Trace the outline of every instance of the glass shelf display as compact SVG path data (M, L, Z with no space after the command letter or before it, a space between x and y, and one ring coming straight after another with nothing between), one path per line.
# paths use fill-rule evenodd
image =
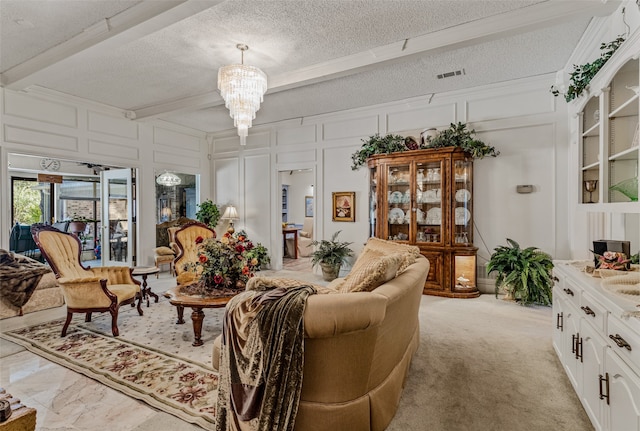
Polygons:
M461 149L451 148L417 150L394 154L373 156L368 161L370 177L370 205L369 209L371 236L418 246L421 253L430 260L430 270L424 289L425 294L454 297L478 297L475 266L477 249L473 245L473 161Z

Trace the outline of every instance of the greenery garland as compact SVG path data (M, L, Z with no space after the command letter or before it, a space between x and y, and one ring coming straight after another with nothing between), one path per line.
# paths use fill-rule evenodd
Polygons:
M467 130L467 125L460 122L456 123L451 123L449 128L439 132L437 136L425 142L418 144L414 139L409 137L405 138L399 135L389 134L382 136L377 133L371 136L367 139L362 139L363 144L361 149L352 154L352 164L351 169L356 170L365 165L368 158L377 154L388 154L412 150L433 148L456 147L462 148L466 152L474 158L483 158L487 156L495 157L500 154L494 147L490 146L479 140L475 139L475 130Z
M591 63L587 63L583 65L573 65L573 71L569 75L571 83L567 91L564 95L566 102L569 102L581 95L593 78L620 46L626 40L621 34L614 40L608 43L602 43L600 47L601 53L600 57ZM558 97L561 93L555 86L551 86L550 90L554 96Z

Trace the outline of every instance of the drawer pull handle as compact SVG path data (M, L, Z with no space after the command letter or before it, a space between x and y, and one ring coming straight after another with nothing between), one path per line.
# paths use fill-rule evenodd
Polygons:
M591 315L593 317L597 316L596 315L594 311L587 306L582 306L581 309L586 313L584 314Z
M557 313L557 329L560 329L562 333L563 329L563 312L559 312L561 313Z
M609 337L611 339L616 343L618 347L625 348L629 351L633 350L632 349L630 345L618 334L614 335L616 336L610 334Z
M563 289L566 294L572 296L574 296L574 294L572 290L568 288L564 288L566 289Z
M602 400L606 398L607 405L609 405L609 378L608 373L605 373L605 376L604 376L600 374L599 377L599 396L600 400ZM603 382L605 382L606 394L603 391Z

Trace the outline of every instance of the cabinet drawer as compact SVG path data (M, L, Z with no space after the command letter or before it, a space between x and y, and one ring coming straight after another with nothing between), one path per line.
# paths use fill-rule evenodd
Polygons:
M613 316L609 315L608 322L607 340L613 351L617 353L621 357L633 368L636 373L640 374L640 336L617 318Z
M604 333L607 313L605 309L600 306L592 296L583 291L580 300L580 315L591 324L602 334Z
M580 303L580 299L582 291L583 290L570 280L567 280L559 286L558 287L557 291L559 291L562 298L579 309Z

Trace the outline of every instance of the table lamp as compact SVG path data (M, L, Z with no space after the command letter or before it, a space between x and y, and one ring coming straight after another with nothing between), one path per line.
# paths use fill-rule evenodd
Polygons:
M239 219L238 213L236 209L233 205L228 205L230 206L227 206L222 216L223 221L224 220L229 220L229 228L226 230L230 233L233 234L235 231L233 224L234 219Z

